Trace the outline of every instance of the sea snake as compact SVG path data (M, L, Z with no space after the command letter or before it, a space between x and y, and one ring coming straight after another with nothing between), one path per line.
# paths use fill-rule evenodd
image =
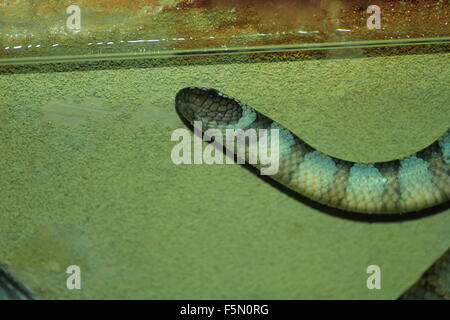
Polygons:
M279 129L279 170L271 178L306 197L328 206L352 212L381 214L388 213L402 213L421 210L447 201L450 197L450 128L444 135L429 146L408 157L387 162L369 163L357 163L334 158L311 147L283 126L239 101L211 88L189 87L180 90L175 96L176 111L190 124L201 120L203 132L209 129L218 129L222 131L226 129ZM259 163L253 165L259 168Z

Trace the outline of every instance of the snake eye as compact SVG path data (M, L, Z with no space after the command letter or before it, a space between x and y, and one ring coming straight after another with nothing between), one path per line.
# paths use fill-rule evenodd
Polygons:
M204 89L203 93L209 97L210 98L214 98L220 96L219 91L215 90L217 89L208 88L204 88Z

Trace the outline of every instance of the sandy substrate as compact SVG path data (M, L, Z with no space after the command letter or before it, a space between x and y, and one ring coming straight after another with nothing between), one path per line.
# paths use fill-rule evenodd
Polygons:
M0 74L0 168L2 175L0 186L0 262L42 298L122 298L195 299L200 298L285 299L394 299L409 287L450 245L450 210L441 207L435 214L399 222L366 222L343 218L333 211L325 211L288 196L239 165L173 165L170 156L174 143L169 139L173 130L184 127L174 110L174 93L186 86L216 87L265 113L291 129L319 150L345 159L367 161L397 158L420 149L433 141L449 127L448 90L449 71L443 67L449 58L447 54L348 59L337 59L260 63L221 63L206 65L162 66L136 61L124 65L105 63L88 67L36 66ZM82 290L66 289L66 267L73 264L80 265L82 272ZM368 290L366 268L374 263L382 269L382 290Z

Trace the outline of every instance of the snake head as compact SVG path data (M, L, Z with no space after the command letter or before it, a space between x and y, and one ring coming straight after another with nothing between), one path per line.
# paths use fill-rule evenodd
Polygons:
M195 121L202 121L205 127L214 127L218 125L231 125L237 123L243 114L243 107L240 102L221 93L218 90L210 88L189 87L180 90L176 96L176 108L180 115L184 118L191 124Z

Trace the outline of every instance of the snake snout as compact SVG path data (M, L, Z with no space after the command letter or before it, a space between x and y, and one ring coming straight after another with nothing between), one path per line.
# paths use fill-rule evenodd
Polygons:
M242 116L242 108L239 102L221 93L215 89L207 88L189 87L180 90L176 96L176 108L183 117L191 123L194 121L213 122L217 124L232 124L237 122Z

